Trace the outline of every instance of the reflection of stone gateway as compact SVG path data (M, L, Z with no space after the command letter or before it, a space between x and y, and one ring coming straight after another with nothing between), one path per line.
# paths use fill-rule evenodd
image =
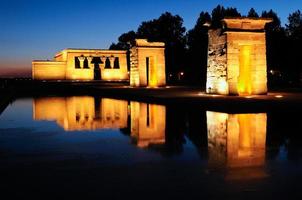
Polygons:
M142 147L147 147L152 144L161 144L165 143L166 110L165 106L159 105L150 104L135 102L131 102L131 137L135 139L137 146Z
M218 166L226 165L229 167L243 167L260 166L264 165L265 159L266 130L267 117L265 113L257 114L232 114L213 112L208 111L207 114L208 141L209 151L209 163Z
M249 18L227 18L222 21L225 25L224 29L209 30L209 37L207 77L207 82L206 87L207 93L244 95L257 94L263 94L267 93L267 77L266 54L266 43L264 27L266 23L272 22L270 20L261 18L257 19Z
M49 98L39 98L34 100L33 105L33 118L36 120L40 120L55 121L62 127L66 130L70 131L79 130L90 130L112 128L127 128L128 102L119 100L107 99L103 99L99 100L92 97L69 97L65 98L59 97L51 97Z

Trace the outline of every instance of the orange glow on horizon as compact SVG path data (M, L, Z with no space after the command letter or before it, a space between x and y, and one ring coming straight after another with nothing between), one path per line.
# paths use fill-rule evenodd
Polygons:
M31 77L31 61L15 60L2 60L0 64L0 77Z

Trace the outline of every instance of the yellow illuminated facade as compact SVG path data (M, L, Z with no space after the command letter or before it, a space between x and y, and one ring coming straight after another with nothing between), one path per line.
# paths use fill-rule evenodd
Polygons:
M38 80L95 80L116 81L129 80L129 77L127 67L127 60L126 51L114 50L86 49L65 49L55 55L54 59L50 61L42 61L36 60L32 62L32 75L33 79Z
M102 129L125 128L127 127L128 108L128 102L126 101L103 98L104 99L97 99L93 97L67 97L66 98L60 97L38 98L34 99L33 104L33 119L36 120L56 121L62 128L67 131L90 130Z
M166 85L165 66L165 44L160 42L149 42L145 39L136 39L134 44L130 51L131 52L130 61L130 77L129 75L127 63L127 51L121 50L82 49L66 49L56 54L53 60L34 60L32 63L32 78L36 80L74 80L89 81L93 80L116 81L130 81L131 86L153 87L164 86Z
M230 168L256 167L263 166L265 162L266 126L267 128L267 116L265 113L253 114L231 114L207 111L208 146L209 150L209 164L216 166L226 166Z
M135 39L135 45L131 49L130 64L130 85L136 87L155 87L166 86L165 58L165 44L160 42L149 42L145 39Z
M271 20L262 18L257 19L251 18L227 18L222 20L224 27L223 29L216 29L209 30L208 64L207 71L207 78L206 89L207 93L218 94L246 95L261 94L267 94L267 74L266 51L266 42L264 29L266 24L271 22Z
M150 145L159 144L165 144L165 138L166 116L166 110L165 106L160 105L150 104L135 102L131 102L130 106L131 110L131 136L135 141L137 146L144 148Z

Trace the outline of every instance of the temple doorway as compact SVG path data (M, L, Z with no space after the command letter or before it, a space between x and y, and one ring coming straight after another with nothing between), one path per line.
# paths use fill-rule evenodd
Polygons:
M239 49L239 72L237 88L239 96L240 95L251 95L252 93L252 86L251 67L251 60L252 46L250 45L241 45Z
M155 68L154 63L154 58L152 57L146 57L146 74L147 86L153 87L157 85L156 72L154 68Z
M93 58L91 63L94 64L94 80L101 80L101 70L100 65L102 62L100 57L95 57Z

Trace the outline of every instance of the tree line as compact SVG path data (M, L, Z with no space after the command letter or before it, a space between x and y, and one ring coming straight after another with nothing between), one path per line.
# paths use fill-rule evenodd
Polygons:
M202 11L199 16L194 27L187 31L183 24L183 19L178 15L173 15L168 12L163 13L159 18L148 21L142 22L136 31L132 30L126 33L121 34L117 43L112 43L109 49L122 50L128 50L132 42L137 38L145 38L151 41L160 41L166 44L165 54L166 56L166 69L167 79L169 83L175 83L180 82L190 84L195 84L205 86L207 65L208 27L204 26L205 22L210 22L212 28L222 28L221 20L226 17L244 17L242 16L257 18L261 17L274 19L272 23L266 25L267 59L268 73L269 83L273 86L296 86L300 84L302 68L302 15L299 9L289 15L285 26L282 25L277 13L272 10L264 11L259 15L252 7L246 15L242 15L236 8L230 7L226 7L219 5L210 13Z

